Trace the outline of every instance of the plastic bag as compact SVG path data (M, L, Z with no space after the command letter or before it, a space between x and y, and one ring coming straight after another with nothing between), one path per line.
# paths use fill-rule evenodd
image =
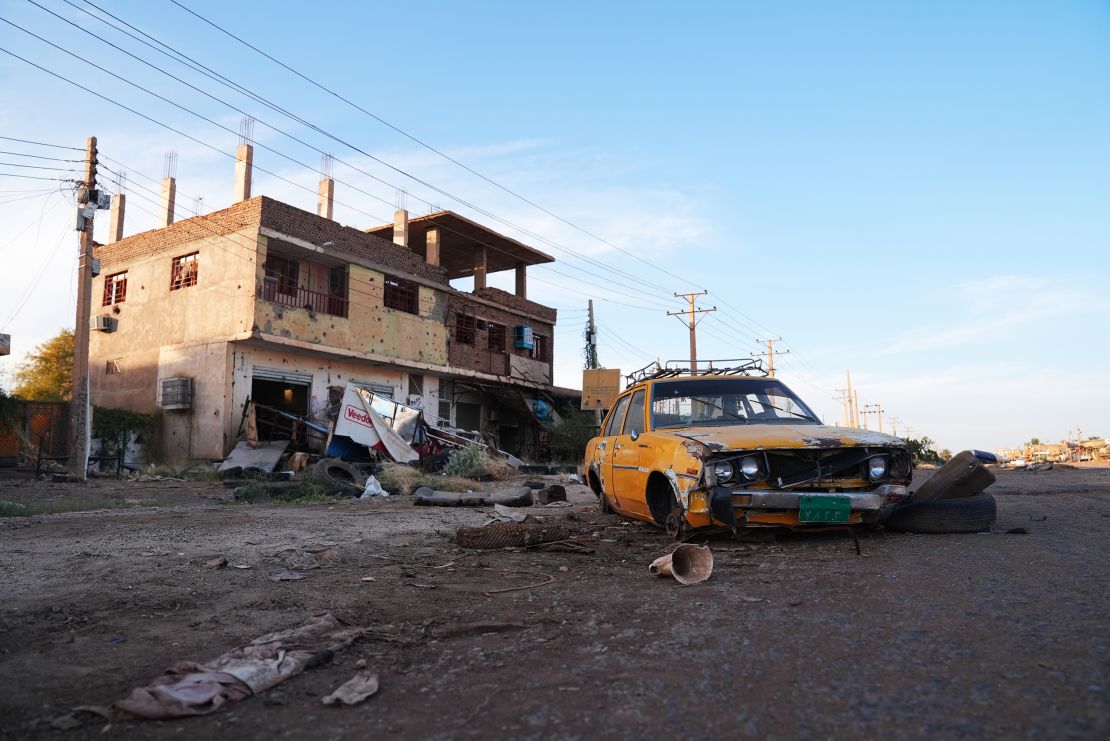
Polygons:
M368 476L364 490L360 498L369 498L375 496L381 496L385 497L389 496L388 491L384 490L379 481L372 475Z

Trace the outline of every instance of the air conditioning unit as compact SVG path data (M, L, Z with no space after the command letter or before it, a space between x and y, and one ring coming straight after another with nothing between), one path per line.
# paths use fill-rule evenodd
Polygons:
M514 328L514 348L519 349L532 350L534 346L534 337L532 327L528 325L519 325Z
M93 257L91 261L91 271L92 277L98 277L101 273L101 262L100 258Z
M160 405L163 410L172 411L190 411L193 407L193 379L189 377L169 377L161 379L160 390Z
M114 319L109 315L98 315L90 318L90 329L94 331L107 332L112 332L114 328Z

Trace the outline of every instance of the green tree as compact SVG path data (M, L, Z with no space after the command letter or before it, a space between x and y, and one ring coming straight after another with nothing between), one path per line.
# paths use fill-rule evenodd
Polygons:
M913 458L920 462L924 462L935 463L941 460L934 448L934 442L925 435L917 439L909 438L905 438L906 444Z
M59 334L35 348L15 370L13 375L15 383L12 389L13 395L27 400L40 401L56 401L69 400L71 396L71 383L73 368L73 330L63 329Z

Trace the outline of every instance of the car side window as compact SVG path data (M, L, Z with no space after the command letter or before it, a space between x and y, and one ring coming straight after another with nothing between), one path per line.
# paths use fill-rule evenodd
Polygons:
M644 391L641 389L632 396L627 415L624 422L623 431L623 435L639 434L643 432L644 428Z
M604 435L608 437L619 433L619 431L630 397L624 396L618 400L617 404L611 413L605 428Z

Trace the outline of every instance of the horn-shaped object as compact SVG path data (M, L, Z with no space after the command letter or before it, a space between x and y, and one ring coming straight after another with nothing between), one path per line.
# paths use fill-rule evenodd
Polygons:
M711 575L713 568L713 555L708 546L696 546L688 544L680 544L669 554L658 558L649 565L649 573L659 576L672 575L676 580L685 585L693 584L706 580Z

